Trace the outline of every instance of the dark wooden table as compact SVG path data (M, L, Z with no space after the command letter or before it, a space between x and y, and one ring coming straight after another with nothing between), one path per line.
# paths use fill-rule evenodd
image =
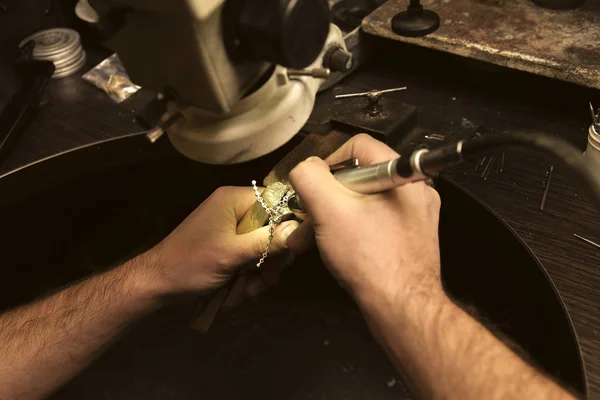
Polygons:
M460 58L400 45L387 45L381 55L341 84L365 89L407 86L405 101L418 106L420 125L424 128L449 137L465 134L479 126L482 133L518 128L536 128L561 136L583 149L590 120L587 101L600 99L600 95L596 92L530 75L470 62ZM569 171L555 169L545 210L539 210L545 174L553 161L525 152L508 153L503 173L493 171L485 182L474 170L474 163L463 165L447 173L451 178L484 201L513 227L539 258L555 283L567 306L579 337L587 371L590 397L600 397L600 259L600 250L573 238L574 232L600 242L599 213L593 209L583 194L570 184L572 177ZM152 93L142 92L120 105L114 104L104 93L75 77L51 82L47 98L10 155L0 167L0 175L32 162L80 146L142 130L134 121L135 113L152 97ZM91 57L90 66L100 59L99 55ZM465 224L470 216L465 215Z

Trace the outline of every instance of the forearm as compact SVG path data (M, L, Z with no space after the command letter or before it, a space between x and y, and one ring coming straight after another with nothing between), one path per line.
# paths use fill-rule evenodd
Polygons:
M0 315L0 399L9 398L29 399L43 397L66 382L86 366L129 324L158 306L158 301L144 272L154 260L148 255L142 255L118 268L90 278L49 297Z
M414 287L406 295L372 298L361 302L370 325L397 366L406 382L419 397L434 399L456 398L465 399L490 399L513 398L542 399L567 399L573 397L550 379L525 362L480 324L451 301L440 287L426 285L418 288Z

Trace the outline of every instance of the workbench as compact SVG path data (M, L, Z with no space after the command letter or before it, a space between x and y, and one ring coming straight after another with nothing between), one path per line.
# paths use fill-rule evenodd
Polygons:
M418 107L420 127L448 137L478 128L483 134L517 128L535 128L566 139L584 150L590 121L587 101L600 101L600 93L572 85L432 51L401 44L386 44L381 53L340 84L367 90L403 86L409 87L402 95L405 102ZM523 152L507 153L503 172L493 171L485 181L481 177L481 169L474 173L475 163L458 166L447 173L448 177L478 197L503 218L521 237L539 259L553 280L569 311L581 345L587 374L590 398L600 398L600 250L573 238L575 233L600 242L600 213L594 209L579 189L571 186L572 176L568 171L555 169L544 212L539 209L546 173L553 161ZM44 101L9 156L0 167L0 177L33 162L88 144L125 135L143 130L134 122L135 115L154 94L142 91L121 105L114 104L106 95L76 76L51 82ZM92 66L108 54L89 52L88 67ZM470 216L464 215L466 225Z

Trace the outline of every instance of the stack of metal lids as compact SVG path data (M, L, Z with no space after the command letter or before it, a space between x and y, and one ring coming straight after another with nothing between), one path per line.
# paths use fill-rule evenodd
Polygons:
M30 41L34 41L35 45L33 52L33 58L40 60L48 60L53 62L55 66L55 70L53 78L63 78L72 75L81 69L85 65L86 59L86 55L81 45L80 36L77 32L71 29L63 28L56 28L40 31L29 36L21 42L21 47Z

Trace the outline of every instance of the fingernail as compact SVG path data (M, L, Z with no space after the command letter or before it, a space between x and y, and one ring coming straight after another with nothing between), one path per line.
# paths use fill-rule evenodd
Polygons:
M287 240L290 235L297 229L300 224L296 221L289 221L285 227L281 230L280 235L281 240L287 247Z
M308 157L305 161L310 162L318 161L322 160L320 158L315 156L310 156L312 157Z

